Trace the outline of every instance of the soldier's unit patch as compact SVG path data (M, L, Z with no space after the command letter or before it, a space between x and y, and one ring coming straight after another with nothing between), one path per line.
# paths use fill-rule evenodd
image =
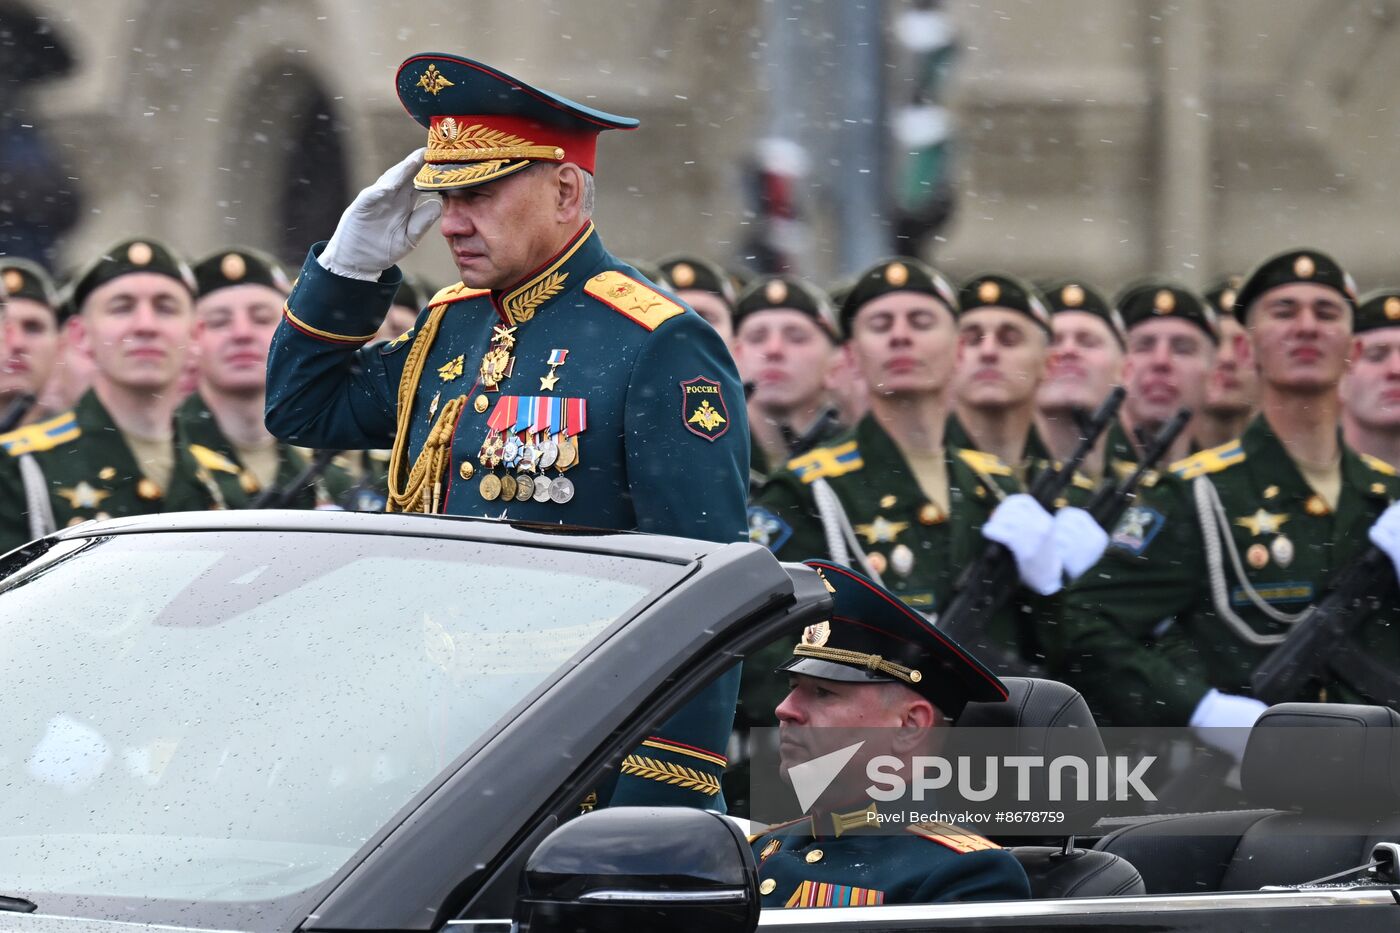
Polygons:
M1110 547L1115 547L1133 556L1141 555L1161 529L1164 523L1164 516L1155 509L1145 506L1133 506L1126 511L1110 537Z
M720 382L697 375L694 379L679 383L682 399L681 421L688 431L709 441L713 441L725 433L729 426L729 414L723 397Z
M776 553L792 535L792 527L776 514L761 506L749 506L748 513L749 539L751 543L759 544Z

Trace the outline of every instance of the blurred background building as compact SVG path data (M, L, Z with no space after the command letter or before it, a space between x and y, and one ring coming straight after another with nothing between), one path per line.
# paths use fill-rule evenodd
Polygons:
M112 240L139 233L164 237L192 255L233 243L263 247L298 265L310 242L327 237L353 193L424 138L394 98L393 75L401 59L423 50L460 52L577 99L643 120L638 132L605 134L599 151L600 226L615 253L641 259L683 249L754 267L784 265L827 282L882 254L915 249L956 275L993 267L1035 277L1081 275L1109 289L1141 273L1164 272L1201 285L1290 244L1334 250L1366 286L1400 283L1400 54L1400 1L1365 0L420 0L0 0L0 250L42 257L61 268L81 261ZM410 259L410 269L442 283L454 278L449 253L436 237Z

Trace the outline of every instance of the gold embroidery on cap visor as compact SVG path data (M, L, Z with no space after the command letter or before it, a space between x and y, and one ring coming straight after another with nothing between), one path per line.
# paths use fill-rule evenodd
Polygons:
M529 140L475 122L465 127L454 117L445 117L429 128L425 166L415 176L415 187L419 190L440 190L473 186L489 182L521 170L536 160L561 161L565 156L564 150L558 146L538 145Z

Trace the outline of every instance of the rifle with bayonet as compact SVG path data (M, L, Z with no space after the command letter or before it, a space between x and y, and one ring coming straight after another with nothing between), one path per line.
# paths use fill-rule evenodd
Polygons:
M281 486L269 487L246 507L252 509L277 508L287 508L299 493L317 481L329 467L333 461L343 451L337 450L317 450L302 471L291 481Z
M1003 544L989 541L981 554L961 575L946 609L936 619L937 628L974 652L978 658L1001 674L1033 674L1033 667L987 639L986 624L1010 599L1017 588L1018 576L1014 556ZM1116 387L1094 413L1082 422L1080 441L1071 455L1058 468L1046 467L1035 477L1027 491L1042 507L1050 511L1083 462L1113 421L1125 395L1123 387Z
M1193 415L1190 409L1182 408L1158 430L1154 436L1143 446L1143 454L1132 473L1120 480L1107 479L1095 491L1085 508L1104 530L1111 532L1136 496L1138 488L1147 474L1152 471L1178 438Z
M1356 645L1353 636L1367 616L1382 602L1393 601L1397 575L1389 556L1373 545L1338 574L1331 590L1264 660L1251 677L1252 696L1270 705L1297 699L1311 680L1331 673L1376 703L1400 709L1400 677Z

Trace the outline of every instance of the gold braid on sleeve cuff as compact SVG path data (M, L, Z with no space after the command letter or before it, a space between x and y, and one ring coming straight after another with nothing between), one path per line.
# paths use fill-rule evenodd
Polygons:
M717 796L720 792L721 786L718 778L702 771L665 761L635 754L629 754L623 762L620 769L621 773L698 792L707 796Z
M881 672L911 684L919 683L922 679L921 672L884 659L880 656L841 649L802 644L794 646L793 654L798 657L808 657L847 665L862 666L873 672Z

